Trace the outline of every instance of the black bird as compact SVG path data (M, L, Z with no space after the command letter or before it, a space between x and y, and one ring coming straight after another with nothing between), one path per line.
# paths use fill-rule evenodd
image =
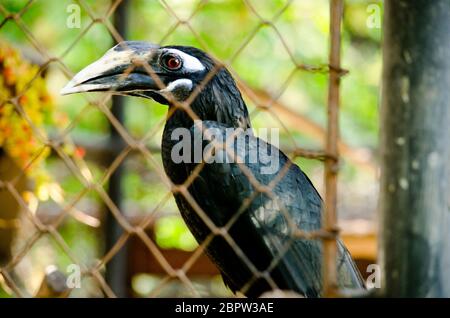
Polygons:
M165 171L174 185L183 185L199 164L191 154L195 153L196 138L204 137L200 145L202 152L215 141L225 140L227 129L238 129L238 136L244 136L244 143L233 142L228 150L217 147L210 151L210 157L226 159L205 163L186 190L174 191L175 200L186 223L198 242L202 243L212 233L212 225L203 217L202 210L219 230L232 220L232 226L227 230L232 240L218 232L207 246L206 252L219 269L226 285L234 292L239 291L250 297L256 297L275 287L297 292L307 297L320 297L322 292L322 247L320 241L295 238L294 230L311 231L320 229L322 200L308 177L278 149L253 135L247 107L230 73L223 67L217 67L216 61L199 49L185 46L161 46L137 41L121 42L111 49L100 59L79 72L63 89L61 94L95 91L114 91L121 94L151 98L170 107L162 138L162 157ZM345 246L338 239L338 254L337 265L339 286L343 288L365 288L361 276ZM183 150L179 152L185 160L174 159L173 153L174 147L179 147L179 139L175 137L177 128L185 128L192 134L182 142ZM201 122L195 122L185 108L178 106L197 92L189 106ZM213 69L217 71L205 85L203 81ZM251 160L251 151L256 151L258 160ZM270 171L270 163L278 162L275 170ZM241 163L232 155L232 151L239 155Z

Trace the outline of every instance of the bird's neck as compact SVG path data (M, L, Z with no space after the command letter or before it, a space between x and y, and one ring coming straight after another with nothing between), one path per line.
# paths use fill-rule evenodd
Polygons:
M217 75L212 78L190 105L191 108L199 120L215 121L229 127L241 128L246 129L251 126L247 107L235 82L227 70L223 69ZM174 110L175 106L169 104L169 117L166 123L166 127L171 128L177 128L181 127L190 128L193 124L193 118L186 112L180 109Z
M197 97L191 104L191 109L199 120L206 121L215 121L231 128L242 128L245 130L251 126L246 105L239 91L232 80L225 85L226 80L216 77ZM169 105L168 117L164 129L162 141L162 154L165 170L172 182L179 184L183 183L185 178L183 171L186 171L182 164L176 164L172 162L171 155L172 148L178 141L172 139L172 134L175 129L180 128L190 129L194 123L194 119L184 110L173 105Z

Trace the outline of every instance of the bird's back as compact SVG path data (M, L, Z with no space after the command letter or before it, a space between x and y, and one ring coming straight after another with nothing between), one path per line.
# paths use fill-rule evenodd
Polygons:
M294 233L297 229L303 231L312 231L320 229L322 200L307 176L280 151L275 147L250 134L241 133L246 135L243 143L235 142L232 149L244 159L242 165L229 157L227 162L217 162L220 157L225 158L223 150L217 149L214 153L216 162L205 164L188 189L194 200L217 227L227 227L229 236L215 236L209 244L206 251L219 268L226 284L234 291L242 291L248 296L258 296L262 293L275 287L285 289L293 290L309 297L319 297L322 289L322 241L296 238ZM360 275L350 255L342 243L338 241L338 262L339 286L347 288L360 288L364 286ZM211 233L211 229L183 195L177 194L176 200L184 219L199 242L203 242ZM227 135L226 127L213 121L203 121L203 130L213 131L215 135L221 134L224 141ZM198 164L182 164L188 177L195 169ZM191 128L193 139L198 138L200 133L197 128ZM203 144L203 149L210 143L207 139ZM253 156L256 150L257 160Z

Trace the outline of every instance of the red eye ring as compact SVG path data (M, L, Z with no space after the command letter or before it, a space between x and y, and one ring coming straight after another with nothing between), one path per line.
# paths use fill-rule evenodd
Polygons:
M180 69L182 65L182 61L181 60L178 56L170 54L171 55L168 55L164 56L162 60L165 67L170 70L176 70Z

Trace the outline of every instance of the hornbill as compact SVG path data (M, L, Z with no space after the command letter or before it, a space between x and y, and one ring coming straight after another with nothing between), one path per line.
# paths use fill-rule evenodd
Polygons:
M204 250L221 272L225 284L234 292L239 291L250 297L256 297L274 288L292 290L308 297L319 297L322 293L322 245L320 240L309 240L295 235L296 230L315 231L320 229L322 200L311 182L298 166L291 162L286 155L274 146L251 134L251 123L246 105L230 73L206 53L194 47L182 46L161 46L139 41L125 41L108 50L104 56L81 71L62 89L61 94L98 91L112 91L120 94L150 98L169 107L169 111L163 133L161 151L165 172L174 185L183 185L192 174L196 173L183 192L182 187L175 187L174 196L182 217L199 244L212 237ZM227 129L238 129L240 134L245 134L244 143L232 143L231 149L242 156L241 160L207 160L203 158L201 163L193 160L197 137L201 136L200 146L203 151L217 140L225 140ZM345 288L363 288L364 284L357 268L345 246L338 240L338 257L336 262L339 286ZM174 138L174 134L179 127L191 132L190 137L183 141L183 145L188 145L189 160L174 160L173 150L179 143L179 138ZM267 162L250 160L249 152L242 149L256 150L257 158L267 155L279 163L274 171L262 171ZM226 148L214 147L216 156L221 152L227 159L229 154ZM194 115L180 105L187 100ZM219 230L227 229L228 237ZM214 131L213 137L204 131ZM216 233L209 220L216 226ZM195 169L200 163L201 169ZM200 122L202 129L197 129Z

